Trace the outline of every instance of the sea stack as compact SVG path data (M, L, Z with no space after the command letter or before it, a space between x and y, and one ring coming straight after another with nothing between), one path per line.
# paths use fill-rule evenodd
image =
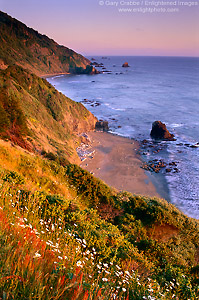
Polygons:
M152 129L150 134L153 139L164 140L168 140L172 141L175 140L174 135L170 133L166 127L166 125L160 121L154 121L152 125Z
M128 62L126 62L121 66L127 68L128 66L129 68L129 66Z

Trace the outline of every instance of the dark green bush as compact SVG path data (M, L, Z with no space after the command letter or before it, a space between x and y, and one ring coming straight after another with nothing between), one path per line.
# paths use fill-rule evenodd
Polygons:
M77 192L84 200L89 207L95 207L102 203L106 204L104 203L114 204L114 198L115 198L111 189L111 188L106 185L101 181L98 179L94 177L87 171L74 164L71 164L66 167L66 175L68 176L69 182L70 184L74 186Z
M8 182L12 184L24 184L24 178L16 172L15 171L11 171L7 173L3 178L3 180Z

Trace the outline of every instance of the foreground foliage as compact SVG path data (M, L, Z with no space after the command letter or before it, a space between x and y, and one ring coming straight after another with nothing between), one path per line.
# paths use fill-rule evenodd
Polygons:
M0 251L1 258L0 265L0 297L4 299L175 299L198 299L198 245L199 238L198 221L189 218L178 211L175 207L160 199L137 196L124 192L118 194L99 180L77 166L69 164L64 167L53 161L37 156L31 155L1 140L0 145Z

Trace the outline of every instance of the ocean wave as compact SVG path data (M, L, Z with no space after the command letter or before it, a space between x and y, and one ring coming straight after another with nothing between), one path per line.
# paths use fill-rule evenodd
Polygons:
M130 135L125 134L114 131L109 130L108 132L115 135L123 137L130 138Z
M63 73L62 75L58 75L48 78L51 80L53 80L64 76Z
M173 204L177 207L187 215L194 218L199 219L199 196L197 188L198 188L198 179L199 181L198 175L193 182L193 180L190 181L190 177L185 175L183 171L181 171L179 175L179 173L175 175L175 174L166 175L166 179L168 183L170 194L172 204Z
M104 105L109 107L111 109L117 111L126 111L126 109L122 108L117 108L113 107L108 103L104 103Z
M186 124L180 123L172 123L174 124L170 124L168 125L172 128L177 128L182 127Z
M110 107L114 110L119 111L126 111L126 109L114 108Z

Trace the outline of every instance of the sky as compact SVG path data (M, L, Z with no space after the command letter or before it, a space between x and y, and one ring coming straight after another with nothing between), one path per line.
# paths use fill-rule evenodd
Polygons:
M43 34L45 34L60 44L68 47L86 56L93 55L114 55L179 56L199 56L199 1L189 0L180 1L166 0L162 1L154 0L111 1L91 0L0 0L0 9L15 18Z

